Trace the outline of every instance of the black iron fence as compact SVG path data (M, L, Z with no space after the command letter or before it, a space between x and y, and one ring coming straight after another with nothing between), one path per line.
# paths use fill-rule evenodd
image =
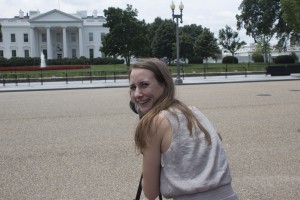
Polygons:
M63 71L51 72L42 70L38 72L22 73L13 72L7 73L0 73L0 81L4 86L9 83L14 83L17 87L19 83L27 83L29 86L33 82L40 82L41 86L46 82L65 82L67 85L71 81L75 81L88 82L92 83L94 81L98 80L102 80L105 82L112 79L115 83L117 79L123 78L127 78L128 71L123 70L123 71L110 70L102 71L104 70L98 71L93 70L76 72L74 71Z
M29 71L20 71L0 72L0 83L4 86L9 83L14 83L17 87L19 83L26 83L29 85L33 82L38 82L42 85L46 82L64 82L67 84L71 81L81 81L82 83L87 82L93 83L93 81L97 81L101 80L105 82L111 80L115 82L119 79L124 79L128 78L128 70L97 70L87 69L85 70L43 70L31 72ZM216 66L204 64L196 67L186 67L183 65L180 66L180 74L182 78L194 76L206 78L209 76L224 76L226 79L228 76L239 75L244 75L245 79L249 74L263 74L267 75L270 68L271 67L267 67L263 70L253 71L253 69L249 70L249 66L247 64L243 65L229 65L225 64L222 66ZM174 77L176 76L176 67L170 67L170 70ZM299 72L299 65L293 66L294 72L296 67L298 74Z

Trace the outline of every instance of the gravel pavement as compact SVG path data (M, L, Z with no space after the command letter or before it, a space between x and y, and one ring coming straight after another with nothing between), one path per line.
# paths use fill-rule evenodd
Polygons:
M126 200L133 199L137 189L141 166L141 158L134 149L133 136L133 130L138 118L131 111L128 106L129 97L127 88L104 88L100 89L91 89L14 92L0 93L0 200L38 199L49 200L97 199L106 200ZM190 105L196 105L210 119L222 136L229 159L233 180L233 186L241 200L296 200L300 198L300 81L234 83L220 84L186 85L177 86L177 97Z

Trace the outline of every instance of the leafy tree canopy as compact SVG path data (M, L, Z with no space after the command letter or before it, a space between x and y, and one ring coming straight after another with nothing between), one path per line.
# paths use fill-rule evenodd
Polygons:
M136 18L138 13L136 9L133 9L131 5L127 5L126 11L119 8L110 7L110 8L104 10L104 14L106 18L106 23L102 26L108 27L110 31L104 38L103 45L100 49L104 53L109 56L120 56L124 58L128 67L130 64L130 58L133 56L140 56L147 53L147 39L144 32L147 32L147 27L144 21L140 21Z
M220 53L220 50L217 43L217 39L214 36L214 35L209 29L205 28L204 29L201 35L199 35L195 43L194 48L196 55L202 58L207 60L210 57L214 58L216 55Z
M195 57L195 53L193 47L194 49L194 44L199 35L203 32L203 29L201 25L197 26L196 24L191 24L193 25L186 25L181 28L180 29L180 36L179 34L180 41L179 46L180 44L180 56L185 59L186 58L190 60L191 58Z
M236 15L237 23L238 30L245 28L247 34L253 38L255 42L262 38L266 40L270 41L276 31L276 23L280 16L280 0L243 0L238 9L242 11L240 15Z
M283 18L289 26L290 27L296 32L300 32L300 1L298 0L280 0L283 14Z
M223 48L229 50L231 53L233 57L234 55L234 53L238 50L244 45L246 45L246 43L245 41L241 41L240 43L240 40L238 36L238 32L232 30L232 28L227 25L226 25L225 29L221 29L219 32L219 43Z
M174 47L175 41L176 43L175 29L174 22L173 24L172 20L164 20L159 26L155 33L155 35L151 44L152 52L152 53L155 57L162 58L167 57L169 60L169 62L172 58L172 54Z

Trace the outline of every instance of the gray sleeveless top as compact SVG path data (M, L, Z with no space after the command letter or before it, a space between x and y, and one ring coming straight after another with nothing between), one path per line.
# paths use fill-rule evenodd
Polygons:
M171 124L173 135L173 140L168 150L161 155L161 165L160 186L161 194L167 198L179 197L182 195L186 195L200 193L215 189L221 186L226 185L231 183L231 176L227 161L226 153L225 153L223 145L211 123L209 121L196 107L191 107L192 111L200 122L206 129L209 132L212 142L210 146L205 139L204 134L205 133L193 134L197 136L191 136L186 125L186 118L179 110L175 110L176 116L169 111L162 111Z

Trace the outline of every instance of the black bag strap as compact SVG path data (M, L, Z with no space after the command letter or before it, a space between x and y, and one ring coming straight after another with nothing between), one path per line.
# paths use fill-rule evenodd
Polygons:
M140 200L140 198L142 190L142 175L141 175L139 183L138 188L135 199L133 200Z
M133 200L140 200L140 198L142 190L142 180L143 176L141 175L138 188L136 195L136 198ZM162 196L163 195L159 194L159 200L162 200Z

